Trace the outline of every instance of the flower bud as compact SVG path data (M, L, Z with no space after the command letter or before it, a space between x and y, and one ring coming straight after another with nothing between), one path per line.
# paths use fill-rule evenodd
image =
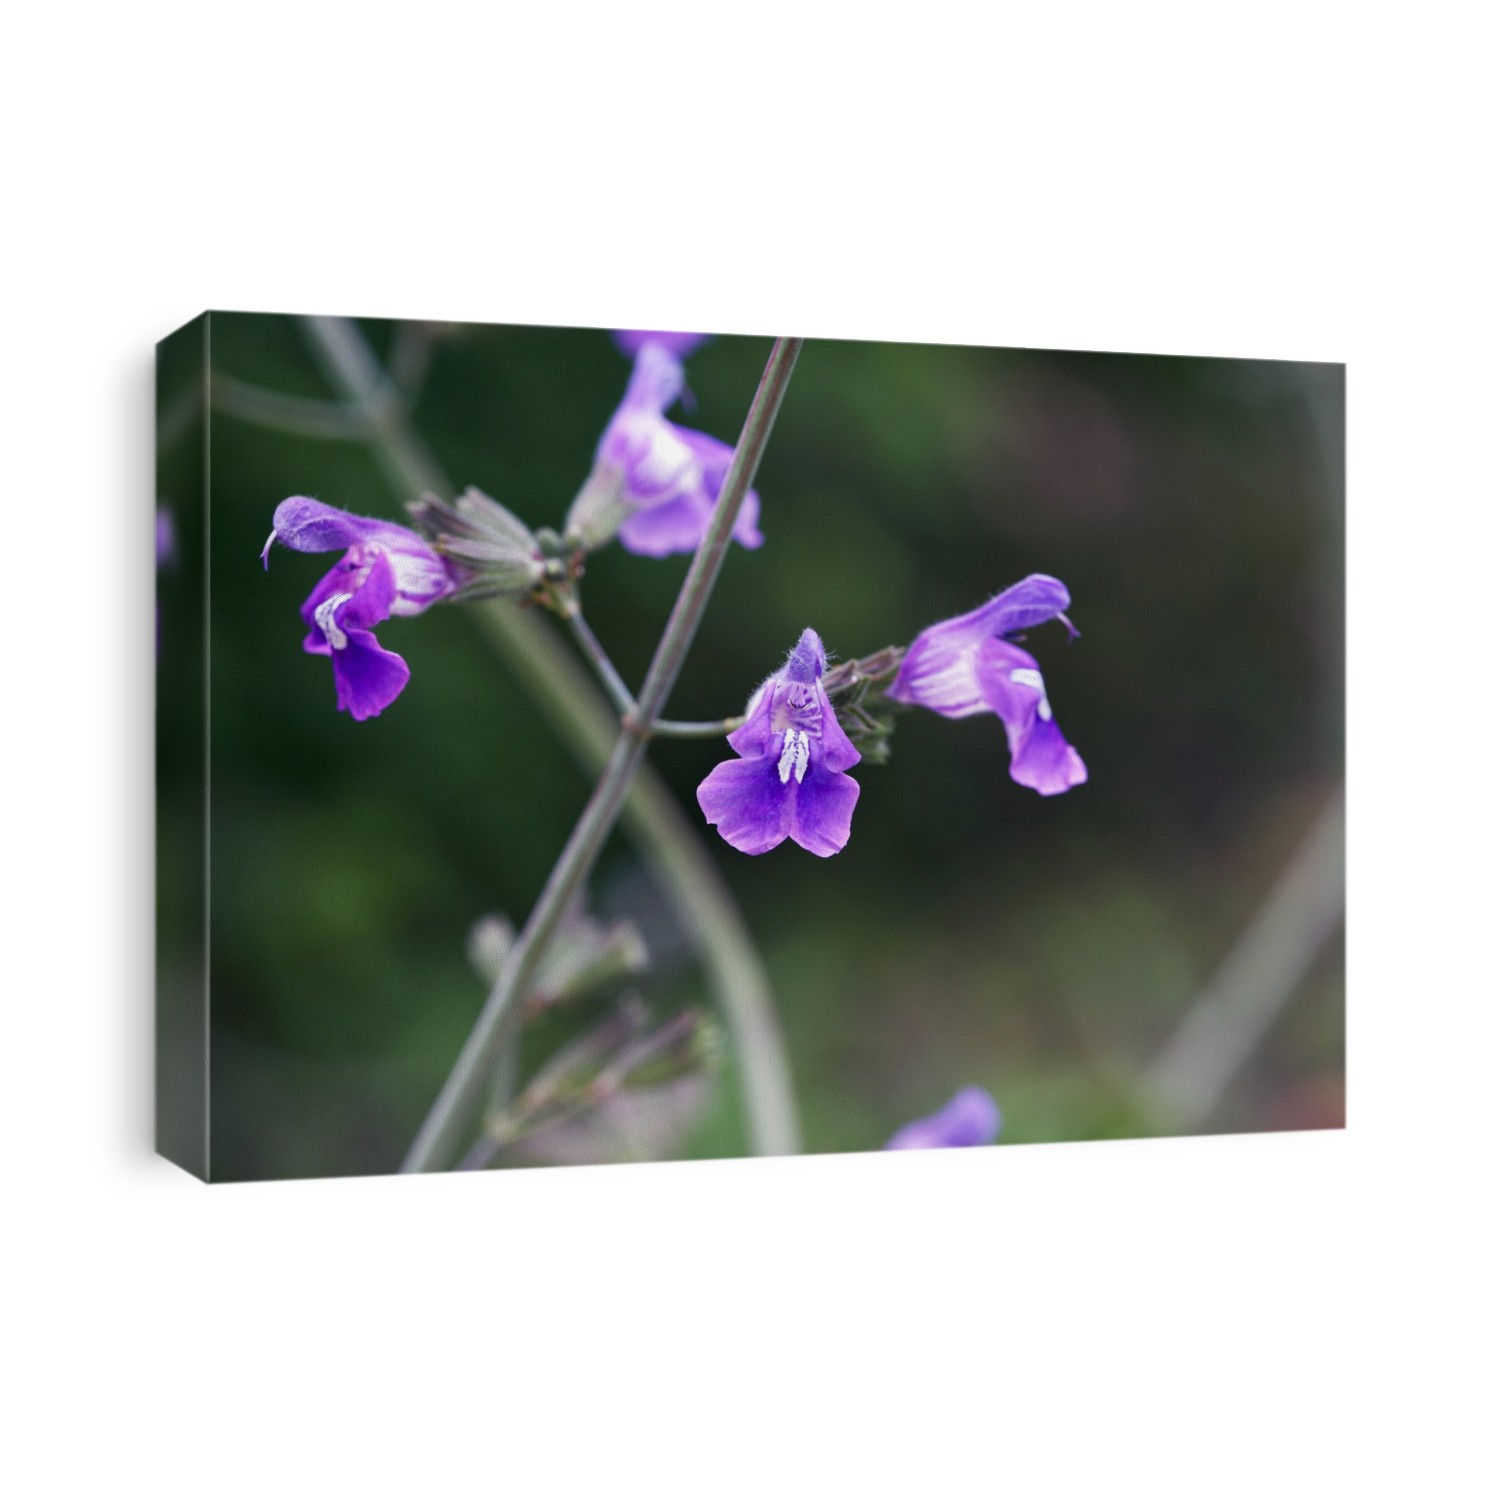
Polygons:
M415 524L431 541L438 553L459 560L469 576L465 586L451 596L457 602L489 597L525 595L533 590L547 574L546 560L534 534L513 513L472 486L451 503L429 493L407 507Z

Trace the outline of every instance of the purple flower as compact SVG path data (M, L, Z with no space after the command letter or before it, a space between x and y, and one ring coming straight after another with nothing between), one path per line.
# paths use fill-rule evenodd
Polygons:
M724 442L666 421L664 414L683 392L683 370L679 359L659 343L647 342L640 347L626 395L605 431L596 454L595 474L610 474L625 512L617 534L627 550L654 558L697 550L734 453ZM759 547L764 539L758 529L759 499L753 490L743 500L733 534L745 548Z
M1059 794L1087 780L1086 766L1057 727L1036 659L1005 637L1056 618L1061 619L1071 634L1077 635L1063 613L1071 596L1059 580L1035 573L970 613L929 627L913 641L886 696L895 701L925 707L952 719L993 711L1003 722L1010 746L1012 779L1045 795Z
M740 759L720 763L698 787L697 798L706 818L734 848L752 856L769 851L787 838L823 858L840 851L848 841L853 808L859 795L859 784L844 772L861 758L839 723L820 681L826 667L826 654L817 633L805 629L784 667L761 684L747 706L747 722L727 738Z
M932 1115L907 1124L891 1138L885 1149L894 1150L991 1145L998 1137L1001 1127L1001 1113L994 1099L982 1088L971 1086L961 1090L941 1109Z
M156 512L155 531L155 543L156 561L158 569L174 566L177 554L175 526L172 512L165 506L159 506Z
M276 542L301 553L346 549L343 557L319 582L299 610L310 631L303 644L307 652L331 657L339 710L347 710L356 721L373 717L390 705L405 687L410 673L402 657L379 646L372 629L391 616L416 615L457 590L464 576L416 534L394 523L356 516L304 496L284 500L274 512L274 529L261 555L268 568L271 545Z
M637 330L615 330L611 336L621 352L631 357L635 356L646 343L656 343L680 360L685 358L712 336L703 334Z

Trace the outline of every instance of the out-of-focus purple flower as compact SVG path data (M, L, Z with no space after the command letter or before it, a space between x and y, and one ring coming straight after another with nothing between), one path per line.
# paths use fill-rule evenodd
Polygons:
M914 639L886 696L895 701L922 706L953 719L992 711L1003 721L1010 747L1012 779L1045 795L1059 794L1087 780L1086 766L1058 728L1036 659L1006 638L1011 634L1059 618L1073 636L1077 633L1063 614L1071 599L1065 586L1055 578L1035 573L972 612L931 626Z
M569 517L568 529L584 535L602 535L618 523L618 538L627 550L654 558L697 550L734 453L731 445L666 420L665 413L683 392L683 370L679 359L659 343L647 342L640 347L626 395L604 432L596 454L594 474ZM764 539L758 529L759 499L752 489L743 499L733 532L734 539L747 548L758 548ZM596 532L594 516L618 506L618 514Z
M172 512L165 506L159 506L156 512L155 523L155 545L156 561L158 569L172 566L176 560L176 547L175 526Z
M656 343L680 360L685 358L712 336L707 334L636 330L614 330L612 337L617 347L627 356L634 357L646 343Z
M993 1144L999 1136L1002 1122L1001 1113L994 1099L982 1088L971 1086L960 1090L940 1111L904 1126L887 1143L886 1149L892 1150L975 1146Z
M860 785L844 772L862 758L840 725L820 680L826 668L826 655L820 637L811 628L804 631L784 667L763 683L747 704L747 721L727 738L739 758L719 764L699 786L696 797L706 818L734 848L752 856L767 852L788 838L820 857L832 856L846 845Z
M390 522L356 516L306 497L291 497L276 507L272 530L261 557L268 568L270 547L277 542L293 550L312 553L346 549L343 558L320 580L299 611L309 630L303 650L331 658L339 708L360 721L377 715L400 695L410 676L404 659L380 646L372 629L389 617L415 615L454 592L463 581L463 573L410 530Z
M157 571L176 568L177 554L175 526L172 513L165 505L159 505L155 516L155 547ZM155 642L157 659L161 657L161 605L158 597L155 609Z

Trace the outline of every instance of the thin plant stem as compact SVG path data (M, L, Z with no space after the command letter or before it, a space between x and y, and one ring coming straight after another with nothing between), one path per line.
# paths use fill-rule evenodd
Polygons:
M618 712L623 716L633 713L636 707L635 699L603 647L588 624L576 602L572 600L562 613L564 619Z
M478 1138L455 1166L455 1171L474 1171L487 1169L500 1152L503 1145L493 1137L485 1133Z
M215 369L211 383L213 404L217 409L242 421L273 427L301 436L336 441L359 441L367 435L371 425L369 416L358 407L317 398L298 397L267 389Z
M628 687L589 625L576 601L572 601L560 612L620 715L636 718L636 702ZM716 738L725 736L743 726L747 716L739 715L721 719L702 721L653 720L644 731L649 737L680 738Z
M1168 1124L1180 1132L1201 1129L1212 1117L1239 1072L1301 986L1344 912L1344 801L1342 787L1331 798L1217 972L1188 1009L1142 1081L1143 1095Z
M656 720L650 726L650 735L669 738L716 738L725 736L742 727L746 721L746 715L737 715L726 719L706 721L694 721Z
M801 1149L798 1111L771 987L764 963L724 878L675 798L649 765L643 765L626 800L623 824L702 964L727 1028L747 1123L749 1150L758 1155L793 1155ZM597 775L607 760L619 725L574 657L536 615L499 600L471 605L467 611L487 643L515 677L586 774ZM451 497L456 489L403 413L389 416L388 379L356 324L339 318L309 318L302 321L313 352L335 389L366 412L371 425L361 436L397 498L427 490Z
M402 1164L402 1172L441 1170L470 1126L487 1074L508 1034L518 1023L520 999L566 910L588 876L617 821L649 740L649 727L664 706L699 625L726 554L732 529L769 437L801 345L800 339L780 338L775 343L710 518L652 660L635 708L623 716L621 731L598 782L515 944L508 953L498 978L452 1070Z

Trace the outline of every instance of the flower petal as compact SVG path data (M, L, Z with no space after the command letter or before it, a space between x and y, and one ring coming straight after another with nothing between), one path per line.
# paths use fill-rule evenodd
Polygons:
M973 638L965 620L943 622L920 633L908 648L900 668L886 695L894 701L924 707L948 718L960 718L989 711L975 674L975 655L980 641Z
M993 640L984 642L976 654L976 675L987 704L1004 723L1010 748L1012 779L1045 795L1057 795L1087 781L1087 770L1080 756L1066 741L1055 721L1037 662L1029 653L1008 642Z
M714 768L697 789L697 801L708 822L717 827L722 837L740 852L751 855L763 854L781 843L792 830L798 783L780 781L774 758L726 760Z
M832 772L845 771L860 761L862 757L840 724L837 715L820 683L818 693L822 710L822 734L815 760Z
M678 358L684 358L712 336L703 334L637 330L615 330L611 335L617 347L628 356L635 356L646 343L654 343L664 348Z
M992 636L1004 635L1043 624L1060 615L1071 603L1069 591L1061 581L1048 575L1033 574L1007 589L973 613L983 622L984 634Z
M347 646L331 652L338 707L360 721L376 716L399 696L409 680L409 668L400 656L381 647L371 631L360 628L350 628L346 630Z
M978 609L931 626L915 638L887 695L894 700L921 706L953 719L987 711L988 705L976 674L975 651L984 641L1047 622L1061 614L1070 604L1070 593L1060 581L1047 575L1035 574L1010 587Z
M1087 768L1078 753L1065 739L1055 722L1037 720L1032 729L1012 751L1010 772L1013 780L1044 795L1058 795L1088 780Z
M790 837L802 847L817 856L826 858L842 850L850 838L852 814L860 792L859 784L851 777L827 766L813 763L801 784L791 781L787 784L795 789ZM773 763L768 759L759 763L770 768Z
M727 736L728 744L742 756L754 758L769 753L777 676L771 676L755 690L747 704L745 724Z
M961 1090L939 1111L905 1126L894 1135L885 1148L891 1150L974 1146L991 1144L997 1139L1002 1125L1001 1113L993 1098L983 1089L971 1086Z
M454 591L460 581L438 553L416 533L393 522L356 516L307 497L292 497L279 504L273 516L274 530L261 556L267 565L270 547L278 541L292 550L312 553L347 548L378 549L389 554L394 571L395 597L386 614L415 615Z
M692 451L701 468L703 494L710 508L717 501L734 454L733 447L711 436L669 423L675 433ZM735 540L750 551L763 545L764 538L758 527L760 501L757 492L752 489L747 491L742 501L732 534Z
M390 617L397 597L395 572L389 556L381 549L356 545L319 581L299 610L304 622L314 629L318 611L329 599L341 594L349 595L348 601L336 611L334 618L338 624L368 629Z
M382 526L377 536L378 543L387 554L394 574L396 595L389 613L399 616L417 615L439 600L453 593L461 581L450 564L420 537L404 528L392 524Z
M686 496L660 504L639 506L622 522L617 535L622 546L632 553L657 558L696 551L708 523L709 512L697 496Z
M659 343L647 341L639 348L621 408L651 412L660 417L680 398L686 382L682 363L670 350Z
M313 553L348 548L368 539L370 528L388 524L357 516L307 497L294 496L280 502L273 516L273 534L261 556L267 563L270 546L276 541L294 551Z

